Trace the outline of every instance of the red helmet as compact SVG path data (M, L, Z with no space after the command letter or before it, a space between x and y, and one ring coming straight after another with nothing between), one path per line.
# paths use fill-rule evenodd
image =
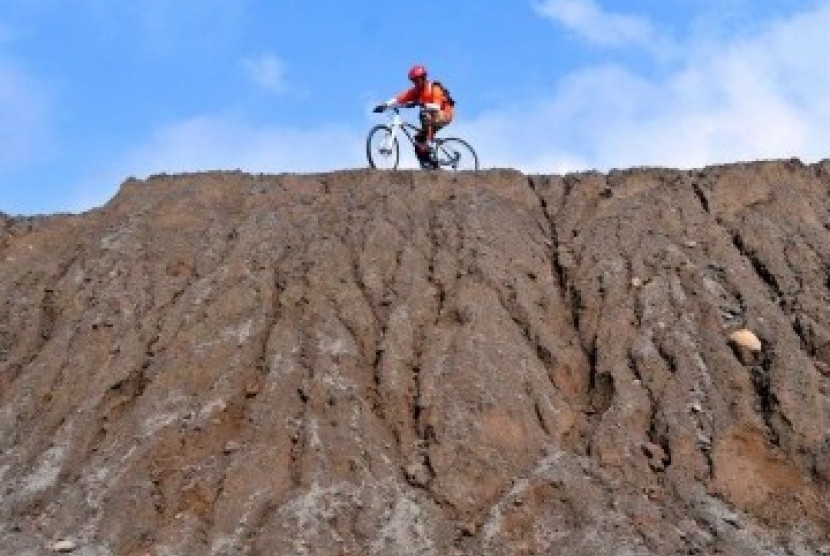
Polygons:
M408 74L408 78L411 80L422 77L426 77L427 73L426 68L422 65L415 65L409 70Z

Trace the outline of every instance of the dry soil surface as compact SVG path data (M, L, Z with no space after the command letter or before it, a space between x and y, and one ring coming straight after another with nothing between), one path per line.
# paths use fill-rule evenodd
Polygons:
M128 180L108 205L85 214L21 218L0 215L0 555L33 556L61 552L85 556L316 556L830 554L830 161L808 166L794 160L720 166L697 170L644 169L535 177L499 170L465 174L357 171L301 176L210 173Z

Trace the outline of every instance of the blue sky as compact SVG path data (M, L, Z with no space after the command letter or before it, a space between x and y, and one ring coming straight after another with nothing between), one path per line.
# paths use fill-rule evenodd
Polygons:
M830 0L460 0L431 3L386 3L364 0L3 0L0 4L0 213L23 214L83 211L107 202L126 177L216 169L262 172L317 172L365 166L363 143L367 129L385 117L370 113L371 106L406 88L406 70L421 62L450 87L458 103L456 122L444 133L463 136L476 146L484 167L511 167L535 174L637 166L695 167L738 160L799 157L811 163L830 153L830 32Z

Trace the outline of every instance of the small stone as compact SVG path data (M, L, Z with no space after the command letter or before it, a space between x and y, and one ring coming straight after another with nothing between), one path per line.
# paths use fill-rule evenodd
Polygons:
M655 485L649 485L644 488L643 492L646 498L653 501L657 501L662 499L662 493L660 487Z
M461 522L458 526L461 531L465 536L469 536L471 537L475 535L478 529L477 525L473 520Z
M741 524L737 515L732 513L725 513L722 517L723 521L732 526L736 528L741 528Z
M235 441L230 441L226 443L224 449L224 453L229 454L240 450L242 446L239 442Z
M693 248L697 247L698 243L696 241L692 240L689 240L683 243L688 248Z
M701 404L697 403L694 403L690 406L690 410L694 413L699 413L703 410Z
M636 276L632 278L630 283L633 288L638 288L642 287L643 283L642 279Z
M735 331L730 334L729 339L730 344L736 357L743 365L748 366L754 365L758 363L762 349L762 343L754 333L747 329L741 329Z
M657 472L665 471L666 467L670 460L664 449L659 445L652 442L645 442L641 447L643 452L649 459L649 467L652 471Z
M74 541L67 539L56 542L52 547L54 552L61 553L69 553L73 552L77 549L77 545Z
M762 351L762 344L760 340L753 332L748 329L740 329L733 332L729 335L729 340L734 344L755 353Z
M426 466L421 461L416 461L407 466L405 470L405 475L409 483L414 486L423 488L427 486L431 479L431 475Z
M245 397L250 399L256 397L260 393L261 389L260 382L257 380L251 380L246 383L245 388Z

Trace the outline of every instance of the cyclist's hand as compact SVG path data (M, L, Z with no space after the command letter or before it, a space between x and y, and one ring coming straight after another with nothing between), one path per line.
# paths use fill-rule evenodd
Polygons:
M373 110L374 113L381 113L385 111L387 107L385 104L380 104L376 106L375 106Z

